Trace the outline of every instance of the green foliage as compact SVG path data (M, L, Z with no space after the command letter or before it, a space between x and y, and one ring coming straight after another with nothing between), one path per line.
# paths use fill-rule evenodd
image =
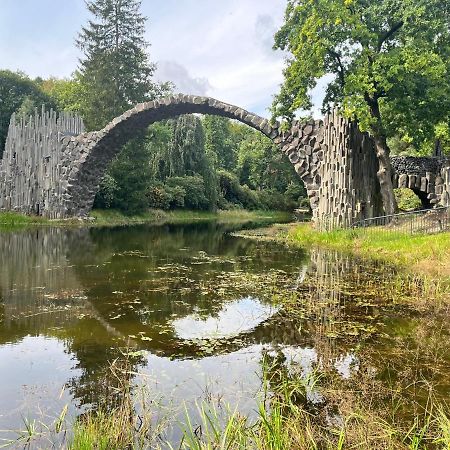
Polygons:
M289 184L296 184L301 188L304 195L306 194L302 184L292 165L273 143L270 139L258 132L241 125L240 127L245 129L246 133L242 135L242 140L239 142L237 151L238 157L236 172L238 173L240 183L248 185L253 189L259 190L264 189L273 190L282 193L286 190Z
M166 186L173 191L171 191L173 195L184 192L184 198L183 202L185 207L189 209L207 210L210 209L210 201L207 196L205 181L201 175L193 176L173 177L166 180ZM175 199L173 201L175 205Z
M18 72L13 72L4 69L0 73L0 158L3 152L11 116L15 112L19 112L23 117L33 112L35 107L40 108L43 104L49 109L56 106L52 99L42 91L38 84L30 79L25 74Z
M257 209L259 205L258 200L256 195L252 195L251 191L247 186L245 190L244 187L240 185L238 178L233 174L224 170L218 170L218 177L221 197L230 204L235 204L247 209Z
M58 79L53 77L42 81L40 84L42 90L54 100L59 110L69 111L77 113L85 111L87 107L85 93L79 77L79 73L75 73L73 78L69 79Z
M206 151L215 165L229 171L233 170L236 165L236 146L233 137L231 121L229 119L216 116L206 116L203 122L205 131L206 147Z
M397 135L411 139L416 147L433 136L435 125L441 122L448 123L450 95L449 59L450 51L448 22L449 18L448 5L439 0L381 0L374 2L363 0L289 0L286 11L285 22L276 36L275 47L289 51L292 55L284 72L285 80L280 92L273 104L273 115L291 119L298 109L307 109L311 107L310 91L316 84L318 79L327 73L334 75L334 79L328 84L324 104L325 111L334 104L340 105L347 116L358 118L363 128L373 130L378 127L389 136ZM374 110L380 107L382 123Z
M221 169L218 174L221 197L219 204L220 209L225 209L236 206L252 210L258 209L273 210L292 210L298 206L298 200L292 200L286 195L275 190L253 190L246 185L241 185L236 175Z
M403 188L399 188L394 190L399 208L404 211L409 211L423 208L422 207L422 204L418 196L410 189Z
M145 141L142 137L138 137L125 145L119 156L113 162L109 170L109 174L113 179L115 183L109 182L115 188L110 202L110 206L117 208L129 214L134 214L147 208L147 201L146 194L149 187L151 174L150 167L148 163L149 157L148 150Z
M101 181L100 188L95 199L95 208L110 208L114 205L114 201L119 188L118 184L114 178L108 173L107 173Z
M136 187L125 188L130 180L130 172L141 169L145 163L149 176L147 183L141 182L141 200L146 196L146 202L140 201L140 206L167 210L181 208L204 210L243 208L252 209L266 209L291 210L298 206L300 200L306 196L304 187L298 178L291 164L267 138L246 126L230 123L222 134L227 142L233 143L233 153L239 156L237 163L232 172L224 170L219 164L215 154L207 152L204 125L198 117L190 115L151 125L147 132L144 146L146 151L140 162L130 163L130 152L125 152L119 155L113 165L115 172L110 169L102 185L96 200L96 207L113 207L121 209L130 203L115 197L122 196L125 200ZM117 167L125 168L118 171Z

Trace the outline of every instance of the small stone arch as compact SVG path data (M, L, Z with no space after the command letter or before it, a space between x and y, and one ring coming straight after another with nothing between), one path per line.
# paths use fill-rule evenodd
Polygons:
M443 174L445 170L445 167L448 162L445 158L399 156L391 158L392 167L394 172L393 177L393 187L410 189L418 196L422 204L422 209L431 209L440 202L440 198L444 192L446 185Z

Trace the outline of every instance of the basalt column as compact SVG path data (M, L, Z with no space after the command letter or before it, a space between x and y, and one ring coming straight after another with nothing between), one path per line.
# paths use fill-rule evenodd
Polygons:
M51 218L65 217L64 200L64 195L67 183L67 173L73 160L64 161L63 154L64 149L61 142L64 137L77 135L83 132L84 128L82 118L66 113L46 112L43 107L41 115L37 112L27 120L16 118L14 114L11 119L4 153L0 163L0 210L14 211L26 214L32 214L44 216Z
M376 174L378 169L378 161L375 153L373 139L366 133L361 132L356 124L341 117L335 112L326 116L323 125L323 141L322 145L323 155L319 168L320 184L318 191L318 206L313 211L315 222L322 228L329 228L343 226L349 226L363 219L383 215L383 210L379 184Z

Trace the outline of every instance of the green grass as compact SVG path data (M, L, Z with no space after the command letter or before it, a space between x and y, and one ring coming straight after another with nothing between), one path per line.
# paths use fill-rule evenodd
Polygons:
M112 210L95 210L91 211L90 216L91 220L87 220L83 221L76 218L61 220L50 220L42 217L32 216L9 212L0 212L0 231L11 230L30 226L111 226L132 225L148 223L158 224L165 223L187 223L199 221L211 221L216 220L223 223L229 223L255 220L280 221L284 222L291 220L292 214L280 211L259 211L235 210L211 212L209 211L195 211L185 210L167 211L152 209L142 213L133 215L126 215L119 211L110 209Z
M286 212L274 211L250 211L237 209L235 210L219 211L215 212L207 211L177 210L173 211L151 210L141 214L129 216L122 213L116 210L93 210L90 215L95 219L94 224L103 225L137 224L138 223L186 223L200 221L208 221L217 220L220 222L238 222L248 220L266 219L272 221L280 220L283 221L290 220L292 215Z
M276 364L263 363L262 385L257 397L256 414L253 419L226 405L204 400L197 403L196 420L186 411L181 423L168 423L169 426L179 428L182 434L181 442L174 447L160 439L163 428L152 429L151 417L142 414L138 417L132 404L128 401L107 414L103 412L88 413L75 423L73 437L68 446L70 450L105 449L117 449L172 448L190 450L223 450L227 449L282 450L290 449L307 450L341 450L345 448L372 449L423 449L430 448L446 450L450 449L450 418L448 408L431 399L422 414L402 422L396 405L382 409L367 400L366 394L360 392L359 387L332 389L334 397L341 399L336 406L342 421L332 424L328 423L322 415L310 410L305 402L306 382L299 374L290 374ZM320 376L315 383L320 384Z
M305 400L307 387L312 385L298 372L291 372L279 361L270 361L264 358L262 362L261 388L256 395L256 406L253 418L212 399L198 401L196 419L186 408L184 417L179 420L172 418L166 422L152 407L148 397L137 398L130 393L130 366L114 361L111 369L119 381L117 389L121 394L119 403L115 406L84 413L77 419L66 419L65 409L53 424L41 427L35 422L25 422L25 428L16 439L0 446L33 448L66 448L73 450L84 450L161 449L166 448L192 450L252 450L338 450L350 448L361 449L433 449L448 450L450 446L450 411L447 406L436 401L431 396L425 406L413 417L405 417L401 411L414 406L414 400L408 400L400 395L388 401L384 390L374 390L372 377L363 377L330 385L331 379L326 371L314 373L314 386L326 396L327 402L341 419L331 424L320 411L309 408ZM164 439L166 430L179 430L182 437L179 442L171 444ZM393 394L401 385L392 388ZM42 447L41 441L49 445Z
M51 222L49 220L41 217L33 216L29 216L21 214L10 212L0 212L0 232L5 231L9 231L23 228L31 226L40 226L49 224Z
M395 231L388 231L372 228L361 230L338 230L327 232L321 232L314 230L310 224L303 224L293 227L288 233L288 240L301 245L316 245L345 252L352 252L361 256L384 260L413 270L433 275L445 277L450 276L450 232L429 235L419 234L412 234Z

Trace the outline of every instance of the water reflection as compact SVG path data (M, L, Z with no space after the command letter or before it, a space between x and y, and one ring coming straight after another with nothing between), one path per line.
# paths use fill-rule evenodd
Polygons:
M49 228L0 234L0 429L18 428L23 414L36 414L37 406L58 410L61 402L94 407L106 399L112 407L117 399L117 381L109 367L113 360L118 367L131 365L131 372L138 375L128 380L129 385L144 384L165 401L180 405L182 400L196 400L207 392L225 400L240 404L244 411L251 411L260 380L262 354L267 354L306 380L308 401L319 403L323 400L311 377L316 370L329 370L344 380L361 377L365 372L384 377L388 360L395 373L405 361L391 361L399 341L397 336L413 332L414 313L393 310L387 292L393 270L378 264L366 265L335 252L314 250L309 254L277 245L236 238L226 233L233 228L207 223L175 226L93 229L65 229ZM292 306L286 309L277 302L280 296L293 298ZM443 369L441 383L447 390L449 371ZM65 385L67 390L59 401L57 394ZM45 396L35 396L32 392L46 392Z
M176 335L180 338L185 339L215 339L233 336L251 330L271 317L277 312L278 308L268 305L263 305L256 299L247 296L247 298L239 299L227 305L214 317L200 318L197 313L180 319L176 319L172 324L176 331Z

